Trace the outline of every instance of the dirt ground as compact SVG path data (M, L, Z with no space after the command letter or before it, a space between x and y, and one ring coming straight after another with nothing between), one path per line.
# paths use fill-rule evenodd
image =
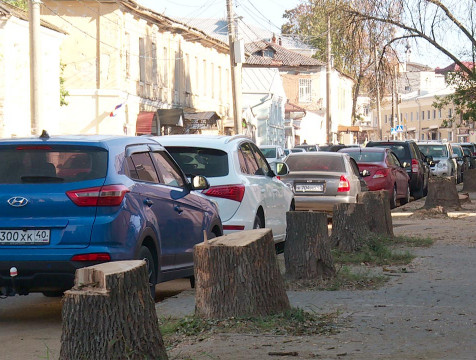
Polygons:
M385 286L377 290L345 291L289 291L288 295L292 306L321 314L338 312L338 334L322 336L288 336L227 334L188 339L168 351L170 359L292 359L475 359L476 345L474 338L476 327L476 305L474 299L476 292L476 248L476 193L470 193L472 203L464 204L461 211L449 211L447 216L430 214L417 210L424 205L424 200L415 201L393 210L392 215L395 234L419 237L429 237L435 240L434 245L428 248L411 249L418 257L406 267L406 272L389 274L391 278ZM157 306L158 315L176 317L193 313L193 291L185 291L176 297L167 300ZM273 352L292 354L287 356L271 356Z

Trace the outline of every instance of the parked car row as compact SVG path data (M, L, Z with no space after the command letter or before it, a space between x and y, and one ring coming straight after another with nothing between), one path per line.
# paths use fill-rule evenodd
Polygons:
M99 136L73 136L53 137L44 134L39 138L7 139L0 141L0 212L0 296L25 295L31 292L41 292L47 296L60 296L63 291L72 287L76 269L106 261L145 259L148 267L150 288L154 291L156 283L182 277L193 277L193 247L204 240L204 233L209 239L233 231L265 227L272 229L277 248L282 247L286 232L286 211L294 209L294 196L291 190L277 178L261 152L253 142L242 136L172 136L160 138ZM280 169L283 174L287 173L287 166L281 163Z
M461 177L471 164L465 152L474 157L474 149L441 143L417 143L410 141L370 142L366 148L349 147L319 152L316 145L304 145L285 156L284 149L277 146L258 146L246 136L173 135L157 137L97 136L72 136L50 137L45 133L39 137L24 139L5 139L0 142L0 212L0 296L41 292L47 296L57 296L72 287L76 269L106 261L144 259L147 263L150 288L153 293L156 283L186 276L193 280L193 247L204 240L232 232L266 227L272 230L277 251L282 250L286 236L286 212L292 210L314 210L332 213L334 204L354 203L363 191L385 189L389 191L391 207L408 202L411 194L417 198L426 194L430 169L433 175L455 175L461 168Z

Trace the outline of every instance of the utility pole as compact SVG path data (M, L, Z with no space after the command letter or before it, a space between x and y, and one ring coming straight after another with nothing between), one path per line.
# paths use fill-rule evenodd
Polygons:
M234 22L232 10L232 0L227 0L227 9L228 31L229 40L230 58L230 63L231 83L232 87L233 107L234 126L234 130L235 134L242 134L241 109L237 108L240 106L237 98L239 93L237 77L237 66L235 62L235 56L234 45L235 39Z
M377 122L379 134L379 140L383 140L382 135L382 126L381 117L380 96L380 92L379 75L378 66L377 45L375 39L374 41L374 45L375 67L375 74L376 90L376 94L377 100L376 98L377 116Z
M331 113L331 72L332 68L331 49L331 31L330 20L330 16L328 13L327 18L327 46L326 51L327 63L326 68L327 66L326 77L326 126L327 132L326 141L329 145L332 141L332 137L331 126L332 122Z
M398 70L399 63L397 63L394 68L395 84L395 89L396 95L395 93L396 103L396 108L397 124L399 125L403 125L402 116L400 112L400 105L398 87L398 78L399 68ZM402 140L403 134L403 132L399 132L398 135L399 140Z
M40 69L40 58L41 54L40 47L40 8L41 0L28 0L29 18L29 39L30 61L30 107L31 129L31 135L39 135L38 124L41 124L40 117Z

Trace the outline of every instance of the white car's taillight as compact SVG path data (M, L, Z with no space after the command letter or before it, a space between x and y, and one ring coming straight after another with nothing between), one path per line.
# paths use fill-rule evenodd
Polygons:
M240 184L235 185L231 185L213 186L208 189L203 191L204 194L209 196L223 198L240 202L242 201L245 191L245 186Z

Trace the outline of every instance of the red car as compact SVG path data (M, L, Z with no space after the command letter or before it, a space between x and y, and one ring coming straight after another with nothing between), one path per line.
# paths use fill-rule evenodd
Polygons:
M409 181L410 179L405 170L405 163L401 164L398 158L390 149L386 148L370 147L372 148L345 148L338 151L348 153L357 163L359 168L370 191L387 190L390 196L390 204L391 208L395 208L399 199L401 205L406 204L410 199L410 190Z

